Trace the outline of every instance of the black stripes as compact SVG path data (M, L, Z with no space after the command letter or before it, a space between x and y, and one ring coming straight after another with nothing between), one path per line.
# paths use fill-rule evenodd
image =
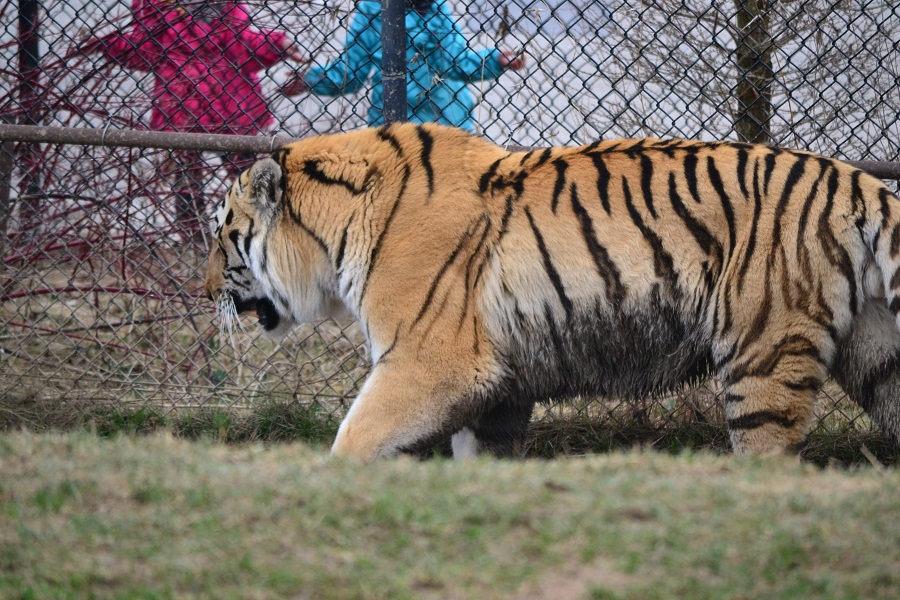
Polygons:
M724 400L726 404L736 404L745 401L745 396L731 392L726 392L724 395Z
M715 254L720 264L723 258L722 253L722 249L718 242L712 234L701 222L694 218L690 212L685 206L680 196L677 191L676 182L674 173L669 173L669 196L670 202L675 212L681 219L703 252L708 255Z
M423 127L420 126L415 129L422 146L420 159L426 172L428 183L429 196L433 195L434 191L434 170L431 161L431 155L434 142L433 136Z
M696 153L690 152L684 157L684 174L691 196L696 203L701 203L701 199L698 188L697 170L698 160Z
M763 193L768 196L768 191L770 180L776 164L776 160L779 152L774 149L770 149L770 151L766 156L764 160L765 165L764 174Z
M609 186L611 175L609 170L606 165L602 154L595 153L590 155L595 167L597 171L597 190L600 201L603 208L608 215L611 214L609 195Z
M537 162L531 168L532 171L539 169L542 166L549 160L552 154L552 149L548 148L541 153Z
M851 175L851 208L853 213L858 215L859 219L857 223L858 228L864 223L866 214L866 207L860 182L862 171L854 170Z
M298 225L303 231L313 238L322 250L329 256L330 256L329 248L323 239L318 234L305 224L300 213L293 205L289 205L289 213L294 223Z
M479 227L482 227L482 232L480 238L474 248L470 253L468 261L466 262L464 288L465 292L463 310L462 308L458 329L461 330L469 311L470 305L470 297L472 296L489 258L489 252L484 252L485 244L492 229L490 219L485 215L483 215L472 229L470 237L476 232Z
M750 197L746 183L746 172L748 161L748 153L746 148L740 147L738 150L737 175L740 188L745 198Z
M484 194L488 191L491 180L496 173L502 159L496 159L490 166L488 170L481 177L479 181L479 193Z
M364 187L358 187L351 182L343 179L331 177L321 168L321 161L314 159L304 160L302 169L304 174L312 180L324 185L339 186L344 188L354 194L360 194L364 191Z
M247 262L249 262L251 244L254 236L254 220L250 218L247 233L244 239L244 254L247 258Z
M733 430L742 430L757 429L769 425L777 425L784 428L792 428L797 424L797 420L774 411L764 410L745 414L735 418L731 418L727 420L727 426Z
M567 296L560 276L554 265L547 248L543 237L536 224L528 205L524 210L528 220L542 258L545 270L559 298L561 304L566 312L567 318L571 318L573 307L572 301Z
M817 231L821 249L832 266L836 267L848 283L849 291L849 305L854 312L859 309L857 302L857 284L853 261L848 251L837 238L829 221L837 199L838 177L837 170L833 168L829 178L825 205L819 217Z
M890 243L889 247L890 255L894 259L900 251L900 224L893 226L891 231L890 238Z
M894 315L900 314L900 296L893 298L889 304L889 308Z
M768 348L768 353L762 358L758 360L754 366L748 367L744 373L738 375L736 370L736 376L768 377L773 375L779 364L787 357L804 357L820 365L825 365L819 346L812 339L800 334L794 334L787 336Z
M581 225L581 232L586 245L598 272L605 284L609 301L615 307L620 305L625 295L625 289L621 281L619 270L611 259L606 248L598 242L591 218L579 201L575 182L572 182L570 195L573 211Z
M812 262L810 258L810 250L807 246L807 230L809 218L813 203L819 196L819 189L823 179L829 170L835 171L833 166L824 162L820 162L820 172L810 189L804 202L801 210L796 239L796 245L795 249L799 271L794 277L798 278L802 276L805 280L807 287L811 286L813 279ZM807 292L803 290L802 295L807 296Z
M551 197L551 208L553 213L557 212L559 201L559 199L565 184L566 171L568 168L568 162L564 159L560 158L553 161L553 164L557 171L557 175Z
M240 234L237 230L233 230L228 233L228 237L231 243L235 250L239 252L241 247L240 242ZM248 262L248 257L243 257L245 263ZM228 253L225 253L226 258Z
M788 203L793 196L795 187L802 177L804 173L807 159L806 155L797 155L797 159L791 167L776 206L773 222L772 241L769 259L770 264L774 263L776 253L781 246L782 242L781 237L782 225L785 213L788 207Z
M479 246L483 243L489 227L486 217L482 216L460 239L454 249L445 260L434 277L421 307L412 325L415 326L423 317L425 313L432 304L438 286L450 267L456 260L464 248L472 238L477 229L484 227L481 240Z
M509 224L513 211L513 196L507 196L505 200L504 212L501 218L501 223L498 238L498 243L501 241L508 231Z
M810 212L814 201L818 196L819 187L828 169L832 171L832 177L836 177L837 173L835 169L827 165L821 165L821 169L819 175L810 190L803 204L798 225L797 246L798 256L802 251ZM829 189L833 188L830 183Z
M881 227L883 229L891 216L889 199L897 199L888 190L887 188L882 188L879 192L879 204L881 211L882 220Z
M897 290L900 286L900 268L898 268L894 273L891 278L890 283L890 290Z
M793 381L785 382L784 384L788 389L799 392L817 392L821 385L819 378L812 375L804 377L797 381Z
M567 355L562 333L558 326L551 307L545 302L543 314L546 328L550 338L554 352L556 363L563 366L567 364Z
M343 230L339 244L337 255L335 258L335 271L340 274L341 270L346 249L347 238L350 225ZM352 218L351 221L352 224Z
M755 162L753 181L753 195L754 209L749 238L746 246L738 273L738 279L737 283L738 293L742 292L744 283L748 269L756 247L756 241L762 204L762 199L758 171L758 158Z
M291 146L285 146L275 151L269 156L278 163L282 170L281 177L281 189L286 194L288 189L287 180L288 167L287 160L292 151Z
M291 153L293 149L289 146L283 146L270 154L270 157L274 160L280 165L282 169L287 169L287 158Z
M653 198L652 184L653 168L653 160L645 153L640 155L641 173L641 188L647 208L650 214L654 219L658 218L654 205Z
M729 256L733 255L736 239L734 211L729 197L724 187L723 181L712 156L707 156L707 170L710 182L719 197L727 224L729 233Z
M652 250L655 274L666 282L671 292L677 295L679 291L677 278L674 268L674 262L672 256L665 250L659 235L645 224L639 213L634 205L632 196L626 179L623 175L622 182L624 199L629 215L642 234Z
M405 193L410 175L410 170L408 166L404 166L404 174L401 180L400 189L394 201L389 214L382 229L379 234L375 243L370 252L369 261L365 278L363 282L360 294L360 303L362 303L371 280L372 273L385 238L395 217L401 201Z
M377 130L377 136L382 140L390 144L393 149L401 159L404 155L403 149L399 141L391 132L389 127L382 127Z

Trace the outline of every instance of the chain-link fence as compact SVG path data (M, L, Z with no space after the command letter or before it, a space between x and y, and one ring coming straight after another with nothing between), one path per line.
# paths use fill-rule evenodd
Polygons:
M249 406L267 397L314 403L338 414L347 407L367 369L361 335L353 324L305 326L277 345L249 333L223 337L201 292L210 206L231 176L255 156L252 152L175 149L109 147L104 132L127 130L302 137L380 123L392 72L382 72L381 7L377 2L275 2L238 4L219 0L0 0L0 114L6 124L91 128L103 132L100 145L3 143L0 161L0 398L13 403L36 399L75 406L100 403L155 407ZM406 114L413 120L437 120L469 128L501 144L532 146L581 143L609 137L645 136L751 140L798 148L849 160L900 161L900 6L888 0L734 0L730 2L589 0L425 0L406 7ZM717 413L715 395L703 390L641 404L641 414L664 422ZM823 421L857 419L858 411L830 386L822 404ZM607 399L576 404L580 410L616 418L637 409Z

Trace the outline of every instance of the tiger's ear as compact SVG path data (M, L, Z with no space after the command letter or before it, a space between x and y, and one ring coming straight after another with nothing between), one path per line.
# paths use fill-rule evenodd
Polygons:
M365 157L356 155L346 156L329 152L322 152L304 157L303 164L303 171L311 180L328 185L339 185L354 194L359 194L365 191L368 180L372 171L369 160Z
M252 168L249 186L250 190L249 197L250 204L261 221L268 226L273 225L277 216L284 190L283 189L282 169L277 162L270 158L265 158L256 162Z

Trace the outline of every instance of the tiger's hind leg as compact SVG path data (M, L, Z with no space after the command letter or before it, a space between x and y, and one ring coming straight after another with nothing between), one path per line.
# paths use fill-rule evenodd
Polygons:
M764 454L797 452L802 446L812 417L816 395L827 376L832 342L826 331L813 327L808 327L801 331L786 333L775 339L764 333L767 343L754 344L754 350L737 354L722 370L725 387L725 414L734 453Z
M853 322L850 332L839 343L833 371L834 377L851 399L858 403L874 421L896 444L900 445L900 335L895 324L894 316L881 300L875 299L867 304Z

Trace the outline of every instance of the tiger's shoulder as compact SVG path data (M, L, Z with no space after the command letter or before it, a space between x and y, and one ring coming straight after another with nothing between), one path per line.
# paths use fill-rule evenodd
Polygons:
M406 185L427 190L432 195L450 187L459 188L462 184L471 189L490 165L510 155L510 151L483 138L457 128L429 123L421 124L404 123L335 134L314 136L287 145L275 151L271 156L281 167L284 186L290 196L292 190L291 181L303 186L308 181L325 184L335 184L357 194L377 183L386 182L402 182Z
M302 169L303 162L311 156L327 155L368 157L372 159L404 160L427 159L438 150L443 158L456 154L462 158L462 153L474 156L483 155L495 158L499 154L508 154L509 151L484 138L458 128L431 123L400 123L372 128L366 128L347 132L312 136L286 145L273 153L272 157L289 170ZM447 168L459 167L461 163L447 163L440 166Z

